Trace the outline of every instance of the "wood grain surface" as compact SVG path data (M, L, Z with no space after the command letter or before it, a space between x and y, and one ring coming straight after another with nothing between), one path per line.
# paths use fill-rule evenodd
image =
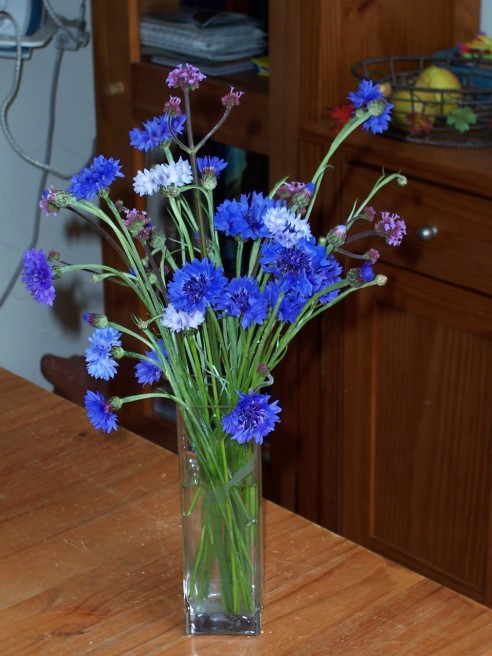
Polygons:
M265 503L266 522L264 627L262 635L255 637L191 637L184 635L181 581L181 543L176 456L125 430L108 437L92 430L82 409L0 369L0 655L5 656L99 656L216 655L321 655L490 656L492 652L492 610L407 570L273 504Z

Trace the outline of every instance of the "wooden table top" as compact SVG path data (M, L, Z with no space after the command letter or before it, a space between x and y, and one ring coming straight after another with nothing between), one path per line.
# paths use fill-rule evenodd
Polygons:
M203 636L191 637L184 634L181 578L181 545L177 457L126 430L108 436L93 431L81 409L0 368L0 656L121 656L155 656L164 654L198 656L288 655L411 656L490 656L492 652L492 610L390 562L271 503L266 502L265 595L263 634L255 637Z

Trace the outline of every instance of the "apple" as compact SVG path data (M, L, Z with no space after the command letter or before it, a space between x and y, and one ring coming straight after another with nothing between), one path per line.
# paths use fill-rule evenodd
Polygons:
M438 104L437 113L447 116L452 111L457 108L460 100L462 87L459 79L453 72L443 67L432 64L423 69L416 79L415 84L415 88L424 88L432 90Z
M393 105L392 116L392 124L406 132L410 132L415 122L424 117L425 121L431 124L435 122L439 107L436 97L432 91L416 91L412 88L397 90L390 95L389 100Z

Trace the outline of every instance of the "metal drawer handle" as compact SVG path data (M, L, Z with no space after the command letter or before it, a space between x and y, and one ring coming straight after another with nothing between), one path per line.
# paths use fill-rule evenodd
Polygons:
M429 241L435 237L438 233L438 228L432 225L426 225L418 229L417 234L420 240L425 241Z

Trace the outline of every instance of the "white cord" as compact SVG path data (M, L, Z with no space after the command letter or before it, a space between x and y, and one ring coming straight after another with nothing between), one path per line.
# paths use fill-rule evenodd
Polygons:
M5 17L12 22L15 30L16 50L16 56L14 74L11 88L0 108L0 119L2 128L6 138L13 150L23 159L32 165L43 170L53 174L63 179L69 179L71 175L53 168L47 164L40 162L32 157L19 146L11 132L8 122L8 111L16 96L19 88L21 78L23 61L22 60L22 39L19 26L13 16L7 12L0 11L0 15Z
M58 49L53 72L51 85L49 121L47 132L45 151L45 160L49 162L52 154L53 138L55 123L55 104L62 60L64 54L64 50ZM22 268L22 260L20 260L4 289L0 299L0 308L4 305L16 283L17 279L21 272ZM39 238L41 213L37 205L34 220L34 225L30 242L25 250L29 250L36 247ZM49 171L45 170L42 174L38 190L37 198L41 198L42 194L46 187Z
M69 30L56 13L52 7L50 0L42 0L44 6L47 12L56 26L66 34L70 40L74 42L77 48L86 45L86 42L84 38L78 38ZM84 20L85 14L85 0L83 0L81 4L81 22L85 21Z

